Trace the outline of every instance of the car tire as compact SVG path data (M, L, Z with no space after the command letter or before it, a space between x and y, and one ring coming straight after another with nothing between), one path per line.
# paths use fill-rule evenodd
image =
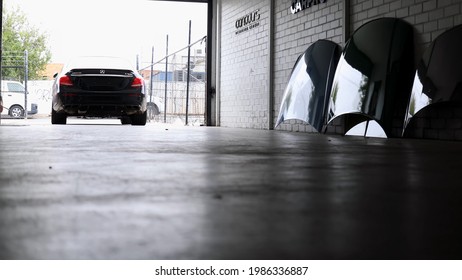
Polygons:
M122 126L123 125L128 125L132 124L132 120L131 119L129 116L124 116L120 118Z
M146 125L147 119L147 111L143 112L145 113L139 114L135 114L130 116L131 121L132 125L138 126L142 126Z
M66 114L62 113L59 113L52 109L51 119L51 123L53 124L64 125L67 123L67 118Z
M10 107L9 111L9 115L14 118L20 118L24 117L24 110L21 106L17 105L14 105Z

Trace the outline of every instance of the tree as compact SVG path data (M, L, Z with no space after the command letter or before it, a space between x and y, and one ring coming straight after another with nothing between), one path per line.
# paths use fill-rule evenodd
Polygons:
M30 25L25 14L21 11L19 7L17 7L10 10L3 9L2 13L3 23L2 50L3 56L3 66L9 66L8 63L13 64L23 63L23 60L18 59L14 61L9 61L8 57L14 56L23 55L26 50L28 51L28 59L29 79L42 79L40 72L44 70L47 63L49 63L51 59L51 53L47 46L47 35L35 27ZM2 77L9 78L24 79L24 69L19 69L7 68L5 67L2 72Z

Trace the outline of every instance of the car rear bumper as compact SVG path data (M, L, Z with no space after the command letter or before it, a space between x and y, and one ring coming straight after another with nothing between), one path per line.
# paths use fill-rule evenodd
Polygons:
M146 100L144 94L131 92L124 93L118 92L81 92L77 93L58 93L59 101L59 108L55 108L56 111L65 111L68 115L81 116L93 116L97 117L116 116L121 116L139 113L146 111Z

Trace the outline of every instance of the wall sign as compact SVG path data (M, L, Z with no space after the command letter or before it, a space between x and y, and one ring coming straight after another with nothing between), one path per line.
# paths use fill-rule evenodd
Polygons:
M236 35L237 35L250 30L260 25L260 20L261 16L260 14L260 10L256 10L256 11L250 13L236 20L235 24L236 30L237 28Z
M292 0L292 4L290 8L291 13L294 14L309 8L315 5L328 2L326 1L328 0Z

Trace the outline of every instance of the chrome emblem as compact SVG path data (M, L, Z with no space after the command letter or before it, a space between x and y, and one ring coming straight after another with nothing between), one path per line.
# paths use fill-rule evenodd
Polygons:
M105 74L105 70L100 70L100 74Z

